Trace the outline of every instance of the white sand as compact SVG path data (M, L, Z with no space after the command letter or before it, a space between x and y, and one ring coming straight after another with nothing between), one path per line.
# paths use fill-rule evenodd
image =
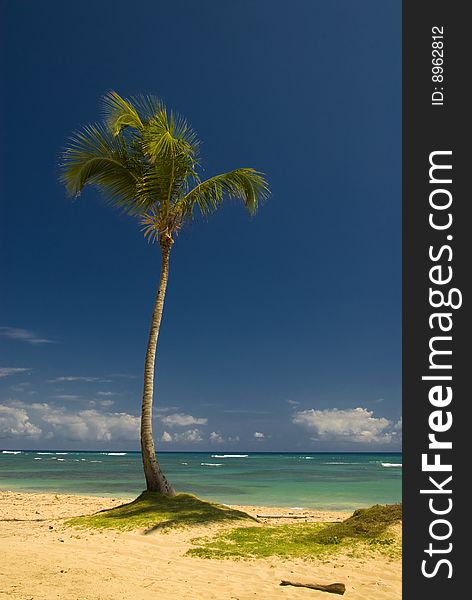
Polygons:
M177 600L230 600L315 599L326 600L337 596L308 589L278 586L281 579L324 583L343 582L346 586L345 600L399 600L401 596L401 563L381 556L369 557L364 560L343 557L312 561L272 559L232 560L208 560L184 556L192 537L208 534L208 528L203 527L144 535L140 532L82 531L66 527L62 522L68 517L90 513L122 503L123 499L102 498L65 495L0 492L0 599L46 600L158 600L165 596ZM303 511L262 507L241 507L251 514L303 514ZM345 514L306 511L307 519L323 521L344 519Z

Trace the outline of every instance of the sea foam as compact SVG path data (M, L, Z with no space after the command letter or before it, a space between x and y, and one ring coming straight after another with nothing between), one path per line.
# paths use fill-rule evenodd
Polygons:
M389 468L402 468L402 463L381 463L382 468L383 467Z
M248 454L215 454L210 456L213 458L245 458L249 456Z

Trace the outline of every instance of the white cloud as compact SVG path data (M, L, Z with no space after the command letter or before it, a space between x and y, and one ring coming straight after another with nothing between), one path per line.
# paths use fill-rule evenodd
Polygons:
M30 405L28 405L22 402L18 401L14 401L10 403L12 406L25 407L35 410L45 411L49 409L49 405L46 403L34 403Z
M200 430L196 429L192 429L180 433L176 433L172 434L166 431L165 430L161 438L161 441L166 442L185 442L194 443L204 441Z
M7 437L6 438L23 436L32 437L38 437L42 432L40 428L30 422L27 412L22 408L11 406L0 405L0 438Z
M295 401L293 400L289 399L285 401L290 405L294 406L298 406L300 403L299 401Z
M53 431L57 436L77 441L96 441L137 440L139 435L140 421L138 417L125 413L102 413L94 409L88 409L72 413L67 413L63 410L55 411L50 411L42 415L42 420L51 425Z
M209 438L210 442L214 443L219 444L230 442L238 442L240 441L240 437L238 435L234 436L229 436L226 438L218 432L213 431L209 434Z
M19 373L23 373L31 371L31 369L27 368L16 368L0 367L0 378L9 376L14 375Z
M114 402L113 400L103 400L98 402L102 406L111 406L115 403Z
M299 411L294 414L292 421L295 424L304 426L315 433L316 439L327 440L346 441L360 443L391 443L396 436L392 430L393 423L384 417L373 417L373 411L359 407L352 409L332 409L318 410L314 409Z
M104 397L109 397L115 395L115 393L110 391L101 391L97 392L97 395Z
M259 440L264 439L265 437L264 433L260 432L254 432L253 437Z
M174 440L181 442L199 442L204 440L199 429L192 429L183 432L174 434Z
M207 425L208 419L206 418L197 418L190 415L185 414L181 413L174 413L165 416L161 418L162 423L170 427L179 426L203 425Z
M60 395L56 395L53 397L60 399L70 401L75 401L80 400L83 398L82 397L78 395L68 394L62 394Z
M4 337L10 339L22 341L35 345L38 344L42 344L53 343L53 341L48 339L38 337L34 332L27 330L19 328L5 327L1 326L0 329L0 337Z
M45 439L53 439L80 442L99 442L139 440L140 418L127 413L111 412L102 412L95 409L74 410L64 407L53 406L47 403L34 403L30 405L16 401L5 407L0 406L10 419L14 416L19 424L16 428L3 424L6 429L16 430L16 435L38 435L42 433Z
M161 438L161 441L168 443L173 441L172 435L166 431L164 431Z

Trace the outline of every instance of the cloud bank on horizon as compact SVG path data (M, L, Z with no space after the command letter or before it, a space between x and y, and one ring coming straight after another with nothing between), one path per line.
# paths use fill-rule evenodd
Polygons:
M401 417L396 423L381 417L375 417L372 411L365 408L358 407L351 409L334 409L317 410L313 409L297 411L294 415L292 420L294 424L301 425L313 433L312 440L348 441L349 442L369 444L389 444L398 440L400 436L402 424Z
M135 376L116 373L112 375L70 374L51 376L40 383L31 368L24 366L1 366L0 373L5 401L0 400L0 447L19 449L47 447L94 449L98 447L138 449L140 424L138 394L123 402L123 380L139 386ZM216 446L244 450L283 450L287 440L297 439L299 447L309 450L396 450L400 449L402 424L401 418L396 420L377 415L372 409L359 406L351 408L303 408L300 400L286 399L280 402L279 411L284 412L284 431L271 431L271 426L277 425L273 412L252 407L230 407L224 401L220 407L213 403L202 403L196 415L178 406L162 406L159 401L154 409L156 442L161 449L172 450L192 449L202 450ZM49 342L24 329L1 327L0 335L34 346ZM26 376L28 380L16 381ZM36 400L47 397L47 401Z
M39 448L43 445L65 448L68 444L78 449L94 449L97 445L115 448L121 446L128 448L137 446L139 438L140 420L138 415L112 410L113 400L83 401L86 406L80 406L80 396L65 396L61 399L70 399L70 405L59 405L53 402L28 402L13 400L0 404L0 446L22 449ZM303 448L316 451L319 442L338 444L341 450L349 443L353 449L398 449L401 443L401 419L394 421L374 415L373 411L360 407L350 409L314 409L298 410L292 413L290 424L297 429L296 435L302 440L301 431L307 432ZM217 445L226 445L246 449L252 440L260 446L273 438L272 434L259 431L251 433L247 430L228 434L207 426L215 419L178 412L165 414L165 407L155 420L157 428L159 446L168 450L185 448L198 450ZM285 440L281 439L277 441L282 448Z

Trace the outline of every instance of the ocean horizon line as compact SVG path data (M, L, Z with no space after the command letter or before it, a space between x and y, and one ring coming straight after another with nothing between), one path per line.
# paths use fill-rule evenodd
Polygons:
M357 454L384 454L388 455L397 454L402 454L402 450L383 451L340 451L336 450L326 451L311 451L307 450L291 451L265 451L243 450L230 450L212 449L210 450L158 450L158 454L206 454L210 453L217 454L306 454L344 454L348 455ZM96 453L114 453L141 454L141 450L111 449L96 449L90 450L59 448L39 448L31 449L9 448L1 448L0 452L41 452Z

